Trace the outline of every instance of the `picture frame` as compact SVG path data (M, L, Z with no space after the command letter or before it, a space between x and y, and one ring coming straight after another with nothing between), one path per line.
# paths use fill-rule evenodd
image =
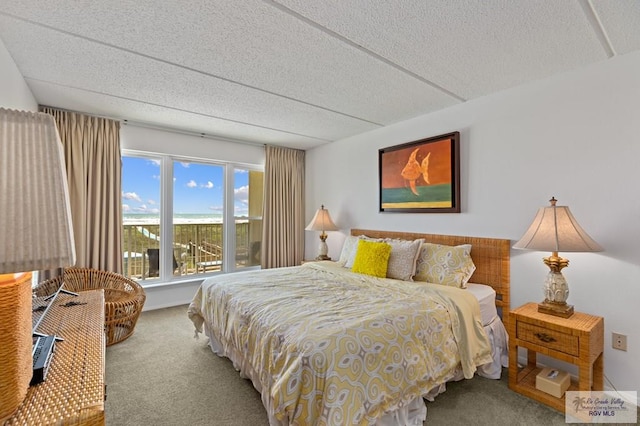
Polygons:
M379 149L379 212L418 213L457 213L461 212L460 201L460 135L458 131Z

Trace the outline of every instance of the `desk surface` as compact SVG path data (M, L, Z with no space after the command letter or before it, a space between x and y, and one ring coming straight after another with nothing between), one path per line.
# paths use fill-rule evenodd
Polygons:
M44 334L54 334L65 339L56 344L46 381L30 387L25 399L14 416L5 422L5 426L14 425L104 425L104 406L105 392L104 387L105 351L104 316L104 294L102 290L83 291L76 296L60 293L40 324L37 331ZM43 303L42 299L34 299L33 306L34 310ZM39 314L37 310L34 314L34 324Z

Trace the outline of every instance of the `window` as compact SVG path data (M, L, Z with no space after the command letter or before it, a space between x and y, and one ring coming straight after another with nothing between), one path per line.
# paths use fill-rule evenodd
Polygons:
M149 282L168 281L189 276L234 271L250 267L259 267L262 230L262 212L263 170L233 164L174 158L170 156L122 155L123 244L124 274L134 279Z
M160 214L161 198L160 171L161 159L149 157L128 157L122 156L122 201L123 223L123 267L125 275L134 278L148 278L152 275L157 276L159 275L149 270L149 252L159 249L160 237Z
M234 172L234 215L236 235L235 239L236 243L235 251L237 267L247 267L260 265L262 230L263 181L264 175L263 171L251 170L236 168Z

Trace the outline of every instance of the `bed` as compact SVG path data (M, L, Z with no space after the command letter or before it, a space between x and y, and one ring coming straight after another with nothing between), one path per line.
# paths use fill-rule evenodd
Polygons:
M309 262L300 266L235 273L208 278L201 284L187 311L198 333L205 332L214 353L230 359L242 376L248 378L260 393L271 425L342 424L421 425L427 416L424 399L431 400L445 390L447 382L480 375L499 379L502 367L507 365L507 338L505 328L509 320L509 240L473 237L352 229L338 262ZM462 287L406 279L395 247L409 248L417 246L421 257L428 247L469 247L474 267ZM387 245L394 246L385 274L401 274L393 277L354 272L363 266L364 247L378 250Z

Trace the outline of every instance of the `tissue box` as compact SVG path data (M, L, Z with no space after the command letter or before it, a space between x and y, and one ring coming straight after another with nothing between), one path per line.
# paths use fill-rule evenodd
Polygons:
M536 388L558 398L561 398L570 385L570 377L568 373L557 369L549 368L543 368L541 372L536 377Z

